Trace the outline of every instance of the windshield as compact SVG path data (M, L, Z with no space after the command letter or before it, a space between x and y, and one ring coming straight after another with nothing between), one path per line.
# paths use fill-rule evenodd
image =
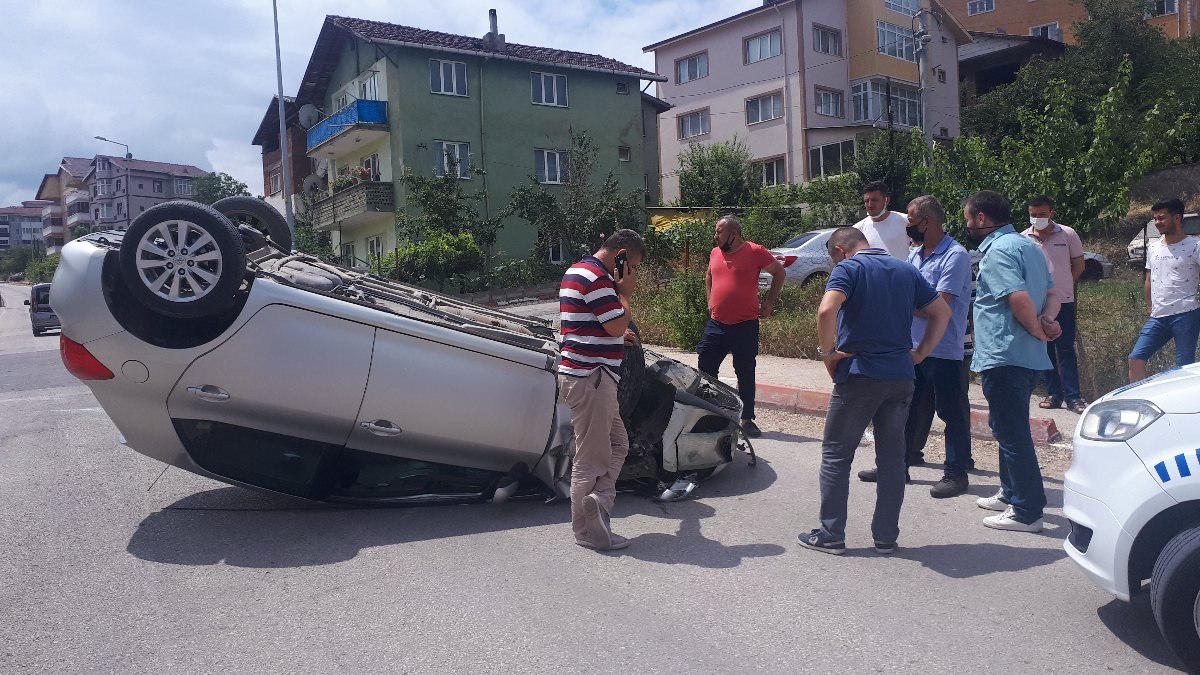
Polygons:
M45 287L43 288L39 288L34 290L35 303L39 305L49 305L49 299L50 287Z
M816 237L818 233L814 232L807 232L798 236L784 244L781 248L798 248Z

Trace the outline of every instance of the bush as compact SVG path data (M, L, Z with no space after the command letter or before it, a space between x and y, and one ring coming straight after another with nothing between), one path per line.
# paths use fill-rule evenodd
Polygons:
M57 254L52 254L37 259L30 262L25 269L25 281L32 283L43 283L51 281L59 263L60 256Z
M487 278L487 287L495 289L515 288L525 286L530 286L548 282L560 280L567 269L567 265L559 265L547 262L541 257L507 261L496 266L489 270Z
M685 250L688 255L687 267L694 272L703 273L707 268L709 255L713 247L715 219L698 217L680 220L664 231L659 231L652 228L647 232L645 238L647 249L646 261L653 267L662 268L682 268L684 264Z
M1085 399L1093 400L1128 383L1128 356L1148 315L1141 281L1123 281L1107 280L1102 282L1079 284L1077 289L1078 327L1077 348L1078 352L1081 390ZM1174 346L1173 342L1150 359L1149 370L1152 374L1174 367Z
M448 281L455 277L461 277L480 268L483 260L483 252L470 232L465 231L454 234L442 231L433 233L425 239L408 244L398 250L385 256L382 266L386 273L400 280L444 290Z
M670 346L691 350L698 345L709 317L704 276L693 272L684 272L677 275L664 286L656 289L641 286L632 301L643 342Z

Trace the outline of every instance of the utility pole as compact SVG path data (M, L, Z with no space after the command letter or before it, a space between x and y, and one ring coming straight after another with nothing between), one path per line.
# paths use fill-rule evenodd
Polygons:
M929 46L932 41L932 37L929 33L928 26L929 10L922 8L914 18L914 23L919 21L920 27L919 31L914 31L916 42L916 52L919 74L920 97L922 114L922 133L926 135L927 163L932 165L933 139L933 134L926 128L929 110L928 100L929 84Z
M889 191L894 191L895 185L894 175L895 143L894 125L893 104L891 83L891 79L889 75L885 81L885 104L887 119L887 127L889 148L888 157L888 185Z
M286 127L286 107L284 96L281 61L277 5L276 0L272 0L274 25L275 49L277 72L279 135L281 154L283 189L283 194L285 206L285 214L291 240L291 248L294 253L296 249L295 232L295 223L292 202L292 183L289 150Z

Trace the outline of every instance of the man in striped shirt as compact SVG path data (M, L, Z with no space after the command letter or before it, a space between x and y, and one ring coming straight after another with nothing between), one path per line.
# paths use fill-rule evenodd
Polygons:
M571 408L575 447L571 486L571 517L576 544L601 551L624 549L629 541L611 532L609 522L615 498L615 485L628 451L628 436L619 412L617 386L625 344L635 339L629 330L630 316L629 299L634 287L634 271L644 258L645 246L640 234L623 228L608 238L599 250L569 268L560 283L561 358L558 368L561 399Z

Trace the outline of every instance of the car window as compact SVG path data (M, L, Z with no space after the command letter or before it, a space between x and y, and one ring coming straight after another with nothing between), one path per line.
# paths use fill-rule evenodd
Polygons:
M1200 217L1185 217L1183 221L1183 229L1185 234L1190 235L1200 235Z
M817 236L817 232L808 232L800 235L789 241L782 246L785 248L796 248L801 246L810 241Z
M35 302L39 305L49 305L49 295L50 287L34 289Z

